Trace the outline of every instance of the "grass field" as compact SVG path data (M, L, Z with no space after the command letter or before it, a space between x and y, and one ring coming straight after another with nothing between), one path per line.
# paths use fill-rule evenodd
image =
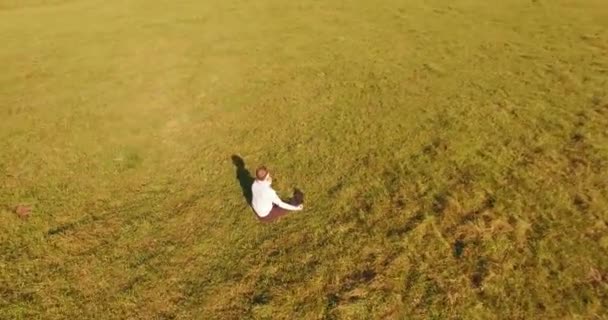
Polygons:
M604 0L376 0L342 1L216 0L198 1L0 0L0 319L608 319L608 3ZM263 163L273 171L276 189L286 197L295 186L306 192L305 210L268 225L258 223L243 197L232 156L243 158L248 171Z

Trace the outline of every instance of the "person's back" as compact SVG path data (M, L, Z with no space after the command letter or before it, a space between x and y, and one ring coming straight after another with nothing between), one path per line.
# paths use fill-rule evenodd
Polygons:
M264 217L269 214L273 207L273 202L276 196L276 192L271 188L271 184L265 181L261 181L256 179L252 186L252 207L259 217Z
M275 219L285 214L289 211L297 211L302 210L303 194L300 192L296 192L295 197L287 203L283 202L278 196L275 190L271 188L272 179L268 171L265 167L261 167L256 170L256 179L252 186L252 207L260 220L267 222Z

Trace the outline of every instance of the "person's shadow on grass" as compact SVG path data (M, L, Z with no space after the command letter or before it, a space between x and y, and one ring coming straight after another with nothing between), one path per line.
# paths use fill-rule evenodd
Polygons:
M246 169L244 160L240 156L236 155L232 155L231 159L236 168L236 178L239 182L240 186L242 190L243 196L247 202L248 205L251 205L252 199L252 192L251 188L254 181L254 179L250 172Z

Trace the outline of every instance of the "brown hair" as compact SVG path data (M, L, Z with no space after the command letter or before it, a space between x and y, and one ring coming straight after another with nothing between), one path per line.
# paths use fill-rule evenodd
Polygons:
M266 167L265 166L261 166L256 169L256 179L260 181L261 181L265 180L268 174L268 171Z

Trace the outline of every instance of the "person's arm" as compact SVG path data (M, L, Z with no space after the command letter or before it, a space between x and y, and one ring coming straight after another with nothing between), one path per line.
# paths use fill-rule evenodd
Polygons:
M274 196L273 203L282 208L288 210L294 211L298 211L302 209L302 207L300 206L294 206L290 204L283 202L279 197L276 192L274 192Z

